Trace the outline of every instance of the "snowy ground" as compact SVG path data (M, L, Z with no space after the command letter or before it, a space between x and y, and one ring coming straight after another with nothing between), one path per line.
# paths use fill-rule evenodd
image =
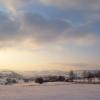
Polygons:
M39 85L30 83L30 84L19 85L11 86L0 86L0 100L100 100L100 85L86 84L79 84L63 83L47 83L43 85Z

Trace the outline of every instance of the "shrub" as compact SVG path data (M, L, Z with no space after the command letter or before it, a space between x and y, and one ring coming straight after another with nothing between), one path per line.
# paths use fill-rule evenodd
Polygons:
M59 76L58 79L58 81L65 81L65 77L63 76Z
M75 73L72 71L70 71L69 74L69 81L72 82L74 81L75 77Z
M88 81L88 83L92 83L92 82L95 77L95 73L88 71L84 71L82 75L84 80L87 79Z
M19 83L14 79L7 78L6 81L5 85L12 84L14 84Z
M99 71L95 73L95 77L99 79L99 84L100 82L100 71Z
M35 81L36 83L43 84L44 81L43 78L39 77L41 78L36 78Z
M29 81L29 79L23 79L25 83L28 83Z

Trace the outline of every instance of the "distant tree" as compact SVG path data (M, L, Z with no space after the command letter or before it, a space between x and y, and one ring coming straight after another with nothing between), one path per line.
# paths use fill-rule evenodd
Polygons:
M88 83L92 83L94 76L94 74L88 71L87 74Z
M6 80L6 85L11 84L11 80L12 79L8 78Z
M63 76L59 76L58 79L58 81L65 81L65 77Z
M75 73L72 71L70 71L69 74L69 81L72 82L74 81L75 77Z
M29 79L23 79L25 83L28 83L29 81Z
M13 85L14 84L18 83L14 78L12 81Z
M84 83L87 78L87 71L83 71L82 76L82 77L84 81Z
M36 78L35 81L36 83L43 84L44 81L43 78L39 77L41 78Z
M100 71L97 71L95 74L96 78L98 78L100 84Z
M19 83L14 79L7 78L6 81L5 85L6 85L10 84L8 85L13 84Z
M58 81L58 76L48 76L48 82L54 82Z

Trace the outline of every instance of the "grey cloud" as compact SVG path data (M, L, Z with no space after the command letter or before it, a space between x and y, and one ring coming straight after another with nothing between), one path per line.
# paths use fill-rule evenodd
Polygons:
M46 43L58 41L59 38L60 40L60 36L62 36L64 31L70 28L71 26L72 25L68 22L58 19L47 19L39 14L35 14L31 12L27 12L19 14L18 18L15 17L11 15L9 15L9 13L0 12L0 43L2 43L1 45L6 43L7 44L12 43L8 41L13 41L13 42L17 41L18 42L19 40L22 41L29 39L31 39L31 40L36 42L37 43Z
M17 36L17 34L20 28L19 26L20 26L18 22L18 20L16 20L13 16L9 16L9 14L4 12L0 12L0 41L3 40L1 41L5 40L9 40L16 36Z
M10 2L13 2L14 6L12 7L16 6L18 9L18 7L22 7L28 4L33 4L31 3L36 4L44 5L45 7L45 5L54 6L62 8L70 8L77 9L81 10L79 9L84 10L89 10L100 11L99 8L100 10L100 0L14 0L16 1L10 0ZM5 1L7 0L3 0Z
M0 42L5 41L18 41L20 39L22 41L26 39L31 39L31 40L36 42L37 43L42 43L40 44L47 43L53 43L57 42L61 40L65 42L68 41L70 42L79 40L80 42L80 38L81 39L85 41L82 41L86 43L91 40L95 39L95 36L98 36L98 31L97 33L92 31L93 27L95 31L95 27L96 25L93 21L93 23L86 24L82 26L77 27L73 27L71 23L62 19L46 18L42 15L38 13L30 12L27 8L27 10L22 9L22 11L20 11L16 8L13 5L12 8L15 9L16 9L17 15L13 13L14 9L11 16L9 13L4 12L0 12ZM59 0L55 1L50 0L43 0L39 3L50 1L49 2L48 4L52 2L53 4L58 3L63 5L63 3L70 6L71 3L73 3L75 2L75 5L80 5L82 1L85 5L85 2L86 2L88 6L88 3L91 1L89 0L88 1L87 3L85 0L79 0L61 0L63 1ZM26 3L27 6L29 6L27 0L23 0L19 1L20 0L14 2L17 2L17 5L19 4L22 5ZM28 1L31 3L36 2L33 0ZM90 5L94 4L92 0ZM88 36L89 36L89 38L85 38ZM38 0L38 4L39 2L39 0ZM18 6L16 6L16 7L20 7ZM70 3L70 4L66 4L69 3ZM8 10L10 10L9 8ZM85 40L89 40L87 41ZM97 3L97 0L96 1Z
M61 8L65 8L63 9L68 8L80 10L95 11L100 11L100 0L39 0L40 2L41 3L45 5L55 6Z
M26 32L34 39L39 42L44 42L55 41L61 36L62 36L64 31L67 30L72 27L70 23L63 20L57 19L49 19L45 18L42 16L38 14L29 13L28 11L28 13L24 13L23 18L25 23L24 24L27 29L24 31Z
M99 11L100 13L100 0L9 0L9 2L8 2L5 0L0 0L2 1L7 5L9 5L7 6L13 9L18 9L23 8L23 7L28 5L31 4L32 5L33 4L47 6L53 6L58 7L62 9L66 9L67 11L67 8L75 9L79 10L94 11Z
M10 41L18 42L18 40L22 41L25 40L30 39L36 43L39 43L43 45L45 43L53 43L61 41L68 42L74 42L79 40L79 43L81 38L82 40L82 42L86 43L90 41L92 44L91 39L93 42L95 38L96 40L95 36L98 36L98 34L94 32L94 34L91 29L93 28L95 23L91 23L87 25L88 24L78 27L72 27L72 25L68 22L64 20L58 19L49 19L42 16L42 15L31 12L21 12L20 16L17 18L13 17L15 16L8 15L8 13L5 13L1 12L0 15L0 42L6 44L4 43L8 44L10 43L14 44L11 42L8 42ZM18 19L19 17L20 19L20 20ZM89 36L89 38L86 37Z
M94 21L90 23L82 25L78 27L73 27L72 24L66 21L59 19L48 19L38 14L35 14L31 12L24 12L23 15L24 28L24 32L22 33L26 33L26 36L31 38L38 43L50 43L50 42L52 43L62 41L60 42L64 41L66 43L73 42L77 44L77 43L79 44L83 44L87 45L96 43L99 39L98 40L99 34L99 33L95 31L97 30L96 27L98 24L96 23L100 21ZM28 33L28 36L27 35Z

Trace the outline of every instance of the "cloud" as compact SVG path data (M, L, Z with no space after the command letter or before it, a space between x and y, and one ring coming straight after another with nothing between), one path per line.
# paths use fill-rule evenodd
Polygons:
M60 19L48 19L38 14L35 14L31 12L25 12L23 15L23 21L26 28L23 28L27 30L23 30L27 33L26 34L28 33L29 37L30 36L38 42L42 42L46 43L44 42L50 42L51 40L51 42L55 41L60 38L63 34L64 31L69 29L71 26L72 25L68 22Z
M34 44L38 44L42 45L47 44L53 43L51 44L58 43L65 43L63 44L71 43L81 45L87 45L96 43L99 39L100 36L99 33L100 32L98 27L96 26L100 26L99 24L100 20L92 20L92 22L88 23L88 22L83 25L77 26L79 27L73 26L73 23L70 23L70 21L66 19L61 18L57 18L47 17L42 14L38 12L30 11L28 8L34 3L42 5L46 4L47 5L51 5L56 6L63 7L63 6L71 8L76 8L82 5L82 6L86 3L87 6L86 7L92 7L100 2L96 0L94 5L93 6L93 0L90 3L90 0L68 0L37 0L39 1L32 0L26 1L28 0L15 0L17 1L10 0L9 2L5 0L3 2L4 7L5 6L7 11L6 12L2 11L0 13L0 41L1 45L3 44L7 46L7 44L14 44L11 42L21 42L23 45L24 41L30 41ZM85 10L85 6L84 8ZM33 9L32 7L31 9ZM89 5L91 6L88 6ZM65 9L66 11L66 8Z
M58 69L59 67L63 69L63 68L69 70L93 70L100 69L100 65L99 64L95 65L97 64L93 64L79 63L73 63L67 64L69 63L60 63L56 62L58 63L50 63L48 64L50 67L50 64L52 68L52 66L56 66Z
M61 35L62 36L63 31L71 27L70 23L67 22L59 19L47 19L42 16L38 14L33 14L35 13L29 12L21 13L20 17L17 18L13 16L8 13L1 12L0 15L0 42L5 44L5 41L12 41L16 42L14 41L18 41L20 40L21 42L31 39L29 40L34 42L43 44L44 43L54 42L59 39ZM8 42L10 43L12 42ZM21 19L18 19L19 18Z
M24 12L22 15L23 20L24 24L23 28L24 32L22 33L25 33L28 38L29 35L29 39L30 38L37 43L42 43L47 44L56 42L55 43L59 42L57 43L62 43L66 44L69 43L81 45L93 45L97 43L99 39L98 40L99 35L97 31L97 33L94 31L93 33L93 30L97 30L96 29L95 24L99 23L99 20L97 21L82 25L81 25L78 27L73 27L71 23L68 22L70 21L67 21L59 19L48 19L44 17L41 15L30 12ZM28 33L28 37L27 35Z
M9 14L1 11L0 14L0 41L4 41L12 39L14 39L12 38L16 36L17 37L20 27L18 26L20 26L17 19L17 22L16 20L13 16L9 16ZM17 33L17 34L16 35L16 33Z
M92 10L96 11L100 11L99 8L100 10L100 1L98 0L93 1L95 0L40 0L41 3L45 5L51 5L62 8L72 8L77 9L81 10L79 9L87 10L91 10L92 12Z
M41 3L47 5L51 5L59 7L63 8L62 7L66 8L65 7L71 8L74 7L78 7L76 6L80 4L80 0L40 0Z
M20 8L22 8L28 5L33 5L31 4L46 6L58 7L59 8L68 10L69 7L69 9L73 9L76 10L74 9L78 10L93 11L100 11L100 1L98 0L93 1L95 0L27 0L29 1L25 0L8 0L10 1L5 0L1 0L8 8L14 12Z
M92 8L97 10L99 8L100 2L99 0L94 0L96 1L92 0L27 0L29 1L25 0L8 0L10 1L4 0L0 0L4 2L9 9L14 11L17 7L18 8L25 6L29 4L38 4L42 5L46 6L44 5L49 6L53 6L63 8L72 8L76 9L85 8L90 8L91 9Z

